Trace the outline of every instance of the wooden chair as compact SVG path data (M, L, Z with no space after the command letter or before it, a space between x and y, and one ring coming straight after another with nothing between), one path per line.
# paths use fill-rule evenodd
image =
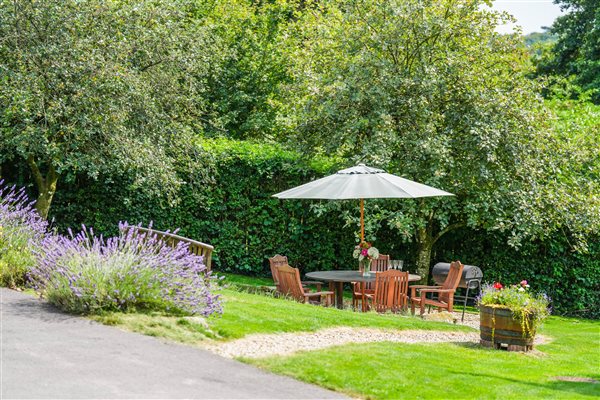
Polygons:
M396 270L389 270L377 273L376 277L374 294L370 295L365 295L367 299L371 300L370 308L381 313L390 311L395 313L408 308L408 285L409 273Z
M283 256L278 254L273 257L269 258L270 267L272 275L273 281L278 291L279 289L279 280L277 274L277 267L287 265L289 265L287 256ZM317 281L302 281L302 284L305 288L310 285L315 285L318 293L321 289L322 283Z
M414 285L410 286L411 292L411 311L414 316L415 312L415 306L420 305L420 315L423 317L426 305L437 307L440 313L442 309L446 309L449 313L453 311L454 294L461 279L464 266L458 261L456 261L451 263L448 275L442 286ZM427 293L438 294L437 299L429 298L426 297ZM416 293L417 289L420 292L418 297Z
M363 297L363 290L362 285L364 285L364 293L372 296L375 292L375 283L368 282L363 284L359 283L353 283L353 308L357 310L359 300L362 301ZM390 255L380 255L378 259L372 260L371 265L371 271L376 272L383 272L388 270ZM363 307L364 312L365 307Z
M279 281L279 292L284 295L289 296L303 303L320 304L323 297L325 298L325 305L330 306L333 302L334 291L305 292L300 280L300 275L299 270L288 265L281 265L276 267L277 274Z

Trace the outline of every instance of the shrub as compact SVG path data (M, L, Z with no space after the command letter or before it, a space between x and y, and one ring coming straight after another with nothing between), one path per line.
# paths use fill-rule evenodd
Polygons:
M35 261L32 251L33 247L41 241L46 231L47 225L46 221L41 218L35 210L23 189L18 189L14 186L7 188L0 179L0 284L4 286L15 287L24 285L27 271L32 267Z
M192 254L184 242L173 248L153 235L136 233L134 229L110 239L94 236L93 231L84 227L76 236L70 231L68 236L54 235L43 240L41 248L35 252L37 264L30 272L30 278L34 288L51 303L66 311L80 313L97 313L110 310L128 311L134 309L147 309L167 311L178 314L200 314L206 316L221 310L218 296L211 293L211 276L204 265L202 257ZM126 224L120 224L121 232L125 232Z

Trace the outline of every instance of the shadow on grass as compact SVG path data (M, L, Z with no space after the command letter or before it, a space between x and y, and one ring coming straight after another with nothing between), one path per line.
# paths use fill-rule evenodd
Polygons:
M498 375L479 373L459 372L464 375L469 375L474 377L491 378L534 387L541 389L545 389L553 391L560 391L572 393L576 393L580 395L596 398L600 395L600 384L589 382L569 382L561 381L551 377L547 383L539 383L516 379ZM586 377L594 380L598 380L599 376Z

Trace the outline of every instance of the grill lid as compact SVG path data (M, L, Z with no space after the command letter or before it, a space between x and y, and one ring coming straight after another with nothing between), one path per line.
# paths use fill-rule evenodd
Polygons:
M461 280L458 287L465 288L467 287L467 281L475 279L480 280L483 278L483 274L480 268L476 266L472 265L464 265ZM440 285L443 284L448 274L450 267L450 263L438 262L440 263L435 264L432 270L432 277L436 284Z

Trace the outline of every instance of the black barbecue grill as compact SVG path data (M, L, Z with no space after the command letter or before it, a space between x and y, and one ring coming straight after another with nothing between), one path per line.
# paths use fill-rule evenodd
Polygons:
M469 291L477 290L477 295L481 290L481 282L483 277L483 273L479 267L471 265L464 265L461 279L458 285L458 288L465 288L465 296L455 296L454 299L463 301L463 307L462 320L464 320L464 314L468 299L474 300L476 297L469 297ZM450 268L450 263L444 263L440 262L440 263L435 264L432 270L432 278L437 285L442 285L446 279Z

